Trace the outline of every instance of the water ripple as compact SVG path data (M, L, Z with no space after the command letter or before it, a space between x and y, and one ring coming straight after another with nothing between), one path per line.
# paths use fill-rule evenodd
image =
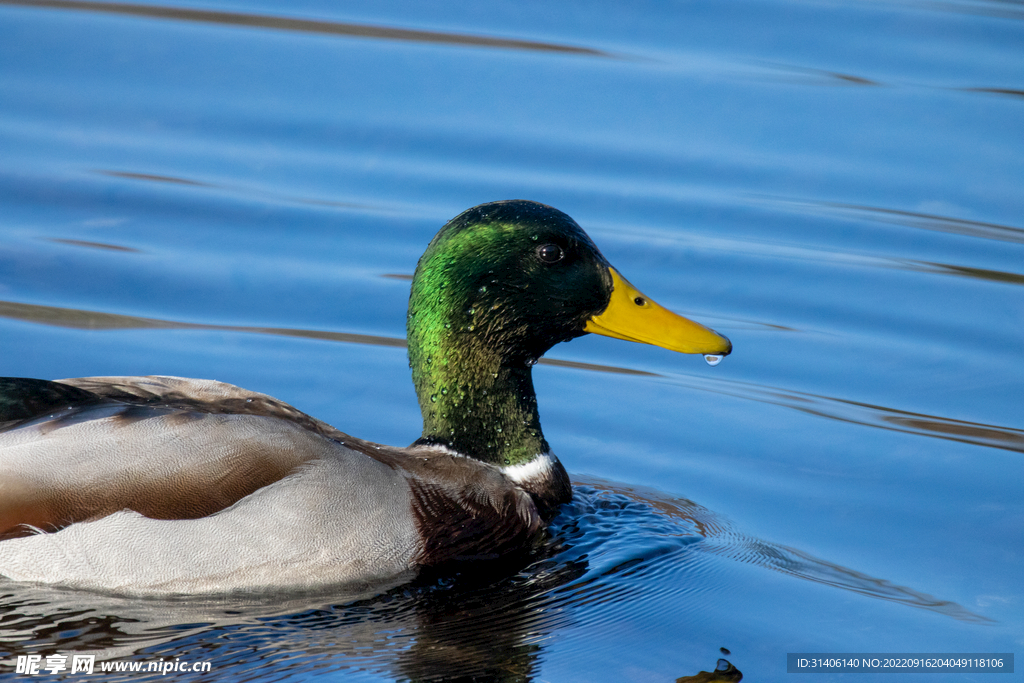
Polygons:
M929 272L936 272L984 280L994 282L1024 285L1024 274L996 270L929 262L908 262L911 268Z
M873 597L941 613L956 619L971 622L988 622L986 618L968 611L956 603L938 599L910 588L895 585L889 582L837 564L816 558L802 551L753 537L736 530L724 519L696 503L649 489L608 482L595 478L575 477L576 481L590 486L577 487L577 497L582 499L607 497L624 498L647 507L648 515L655 516L672 531L667 535L683 538L698 531L695 544L693 536L679 547L713 554L780 572L796 577ZM646 561L648 573L664 561L663 556L669 553L657 553ZM646 580L645 586L665 586L663 582ZM635 525L628 525L632 534Z
M589 48L545 42L452 33L283 17L166 6L103 2L91 2L87 0L0 0L0 4L67 10L86 11L156 19L198 22L249 28L259 28L340 36L492 48L564 53L595 57L611 57L606 53Z
M84 330L140 329L183 330L215 330L281 336L390 347L406 348L405 338L332 331L290 328L222 325L176 321L87 310L7 301L0 301L0 317L54 326ZM654 373L629 368L547 358L543 358L538 362L548 365L603 372L641 376L658 376Z
M778 203L841 215L852 215L858 218L867 218L880 222L934 231L1024 244L1024 228L939 215L880 207L821 201L806 201L778 199Z
M394 207L377 206L365 203L346 202L290 195L238 185L220 184L173 176L159 174L101 169L95 169L91 172L104 176L129 180L177 185L216 190L246 196L312 206L353 209L383 213L397 213ZM0 0L1 4L6 0Z
M767 385L706 377L670 376L632 368L542 357L541 364L598 372L660 378L695 389L786 407L819 417L876 428L1019 452L1024 452L1024 429L967 421ZM0 301L0 317L84 330L139 329L165 329L214 330L282 336L400 348L405 348L406 340L401 338L333 331L250 326L239 326L193 323L6 301Z
M49 238L50 242L86 248L134 253L142 253L141 250L125 246L99 242L73 239L53 238Z
M975 87L971 88L965 88L962 90L969 92L976 92L1000 95L1018 97L1024 97L1024 89L1006 88L997 88L991 87L987 88L983 87Z
M914 412L901 409L761 384L709 378L689 378L675 377L670 381L692 388L789 408L819 417L875 428L1024 453L1024 430L1011 427L974 422Z

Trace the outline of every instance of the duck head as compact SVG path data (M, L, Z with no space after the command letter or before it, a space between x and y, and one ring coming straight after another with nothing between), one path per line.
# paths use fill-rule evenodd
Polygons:
M420 443L439 445L502 467L520 465L549 450L541 431L531 374L532 366L553 345L589 333L656 345L679 352L724 355L731 352L730 340L710 329L664 309L635 288L614 269L573 219L556 209L530 201L514 200L479 205L450 220L435 236L417 265L411 291L407 324L410 364L425 424Z

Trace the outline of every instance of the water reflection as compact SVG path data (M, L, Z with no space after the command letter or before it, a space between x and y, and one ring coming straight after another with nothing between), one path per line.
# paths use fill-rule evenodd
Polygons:
M105 170L100 169L93 172L112 177L136 180L201 187L216 187L215 185L179 177L158 174Z
M932 9L959 13L1010 19L1024 20L1024 10L1020 6L1019 0L986 0L976 1L950 0L943 1L935 0L902 0L907 4L914 6L924 6Z
M480 47L567 53L586 56L609 57L606 53L588 48L537 41L521 40L443 32L407 29L336 22L166 6L103 2L91 2L87 0L0 0L0 4L106 13L146 18L221 24L239 27L259 28L353 37Z
M677 678L675 683L735 683L743 679L743 674L731 663L727 660L719 658L715 670L711 672L702 671L696 675Z
M760 64L773 72L776 80L784 82L791 82L799 84L814 84L860 86L881 86L880 82L860 76L821 69L787 64L765 62Z
M923 265L935 271L961 276L996 282L1014 284L1024 284L1024 274L1013 273L988 269L977 268L947 264L935 263L924 263Z
M989 94L1007 95L1017 97L1024 97L1024 90L1008 88L982 88L968 88L964 90L972 92L991 93Z
M55 243L87 248L134 253L141 253L139 249L106 243L91 241L71 239L51 238L48 240Z
M214 330L263 334L393 347L406 347L406 339L373 335L288 328L233 326L183 322L78 309L27 304L16 302L0 301L0 317L61 327L86 330L143 329L184 330Z
M681 383L690 388L708 391L785 407L819 417L876 428L1019 452L1024 452L1024 430L1003 426L972 422L950 418L907 411L894 408L759 384L704 378L698 383L682 378L672 378L677 383Z
M917 413L836 397L752 384L718 380L707 384L718 384L718 388L696 387L740 397L763 401L819 417L871 427L985 446L1024 453L1024 430Z
M1024 229L1017 227L988 222L976 221L939 215L880 207L838 203L789 200L778 199L776 203L809 209L819 213L823 212L833 214L852 216L859 219L866 218L871 220L903 226L974 237L1019 243L1024 243Z
M406 348L406 340L402 338L308 329L237 326L182 322L77 309L0 301L0 317L62 327L87 330L144 329L214 330L283 336L390 347ZM542 358L539 362L547 365L620 374L643 376L658 376L654 373L627 368L547 358Z
M148 182L188 186L207 189L211 189L240 194L244 196L278 200L283 202L314 206L367 210L394 213L395 209L391 207L375 206L368 204L302 197L271 192L262 188L258 190L240 186L209 183L180 177L157 174L101 169L94 169L93 173L115 178Z
M1024 430L1008 427L960 420L777 387L710 377L668 376L630 368L542 357L541 364L598 372L663 378L691 389L713 392L790 408L815 416L876 428L1020 452L1024 452ZM84 330L137 329L173 329L214 330L273 335L402 348L407 345L404 338L307 329L238 326L191 323L68 308L0 301L0 317Z
M849 204L772 199L770 203L811 209L818 213L824 212L870 218L875 221L929 230L1024 244L1024 229L1006 225L961 219L933 214ZM821 250L775 244L744 245L730 240L719 246L730 252L752 251L763 254L768 252L783 257L858 264L870 267L895 268L972 278L1001 283L1024 284L1024 274L997 270L901 258L884 258L848 253L825 252ZM134 180L175 184L253 194L249 189L216 185L189 179L155 174L100 169L93 172L106 176ZM260 191L259 195L297 204L380 211L381 207L352 203L282 195ZM78 246L90 246L136 252L130 248L78 240L53 239L49 241ZM386 278L412 279L409 275L386 274ZM774 327L767 323L743 321L749 325ZM705 239L702 246L707 249L711 243Z

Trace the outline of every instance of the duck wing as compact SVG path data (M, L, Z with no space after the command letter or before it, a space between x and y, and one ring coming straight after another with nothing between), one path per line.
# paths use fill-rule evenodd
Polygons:
M154 519L194 519L212 515L261 488L282 479L324 453L324 440L337 441L347 436L274 398L218 382L167 377L96 377L52 381L17 378L0 378L0 540L60 529L77 522L94 520L127 508Z

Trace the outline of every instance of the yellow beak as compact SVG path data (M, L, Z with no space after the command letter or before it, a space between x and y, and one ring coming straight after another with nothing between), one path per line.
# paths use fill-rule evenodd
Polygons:
M683 353L696 353L712 355L727 355L733 350L730 340L711 329L667 310L643 294L622 277L614 268L609 268L613 282L612 298L604 312L589 319L584 327L585 331L619 339L650 344Z

